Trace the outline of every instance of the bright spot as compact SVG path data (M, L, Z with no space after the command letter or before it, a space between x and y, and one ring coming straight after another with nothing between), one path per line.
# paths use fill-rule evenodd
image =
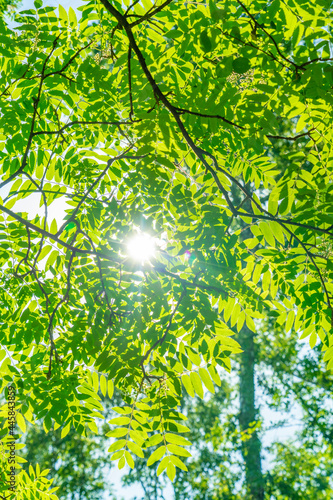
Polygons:
M128 242L127 247L128 255L132 258L138 261L142 262L149 261L155 255L156 251L156 245L154 239L150 235L144 233L140 233L135 236Z
M187 250L184 254L185 259L188 260L189 260L191 256L191 252Z

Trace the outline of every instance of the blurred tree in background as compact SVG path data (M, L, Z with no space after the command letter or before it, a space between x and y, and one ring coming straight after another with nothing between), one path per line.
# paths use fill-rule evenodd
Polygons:
M307 346L299 343L292 332L286 332L282 326L276 327L267 321L262 324L255 342L256 390L256 402L259 412L256 425L263 463L263 487L265 500L329 500L333 494L333 411L332 406L333 378L320 361L320 349L309 350ZM251 437L253 427L243 434L239 425L239 379L232 374L223 376L214 394L207 392L204 399L185 397L182 401L182 408L188 418L192 458L183 457L189 471L178 471L173 486L173 499L178 500L242 500L247 497L248 486L241 446ZM24 458L30 463L39 463L45 468L50 469L49 476L55 478L55 484L60 487L59 497L68 500L102 498L104 492L113 495L117 500L122 498L122 491L112 489L111 478L115 475L107 451L110 441L103 438L103 431L97 438L90 434L88 441L72 431L61 441L59 431L50 431L47 435L41 426L28 428ZM132 494L133 500L166 500L165 491L168 483L164 478L156 475L157 464L147 468L146 459L139 459L135 468L122 477L123 486L141 487L144 494ZM114 416L110 406L122 403L116 393L112 403L106 396L103 401L106 419Z

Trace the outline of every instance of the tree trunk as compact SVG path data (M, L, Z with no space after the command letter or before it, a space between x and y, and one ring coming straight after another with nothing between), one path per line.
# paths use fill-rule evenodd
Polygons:
M248 434L246 431L251 430L250 424L256 422L257 412L255 402L255 352L254 335L245 324L239 334L239 341L244 352L239 357L239 361L240 365L239 374L240 381L239 386L239 399L240 403L239 422L241 431L246 433L244 437L251 436L242 442L242 453L245 465L246 486L248 490L249 500L264 500L264 488L262 471L261 466L261 443L257 433Z

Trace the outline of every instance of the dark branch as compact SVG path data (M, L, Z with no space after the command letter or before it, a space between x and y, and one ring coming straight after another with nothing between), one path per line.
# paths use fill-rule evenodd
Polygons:
M171 0L167 0L159 6L152 10L150 10L136 21L135 21L132 23L130 25L131 28L139 24L144 21L149 19L155 15L162 10L169 4L173 1Z

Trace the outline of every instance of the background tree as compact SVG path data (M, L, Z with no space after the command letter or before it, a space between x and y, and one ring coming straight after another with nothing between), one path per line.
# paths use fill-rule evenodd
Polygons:
M36 425L28 429L23 456L27 462L22 467L27 470L30 464L41 464L49 471L48 476L52 477L58 488L57 495L64 500L86 500L90 499L97 500L101 499L105 493L109 493L108 498L117 498L112 493L111 484L106 481L106 470L109 469L110 461L103 442L94 435L90 434L84 438L73 429L62 439L60 429L46 433L42 426Z
M331 373L326 371L319 361L320 351L317 347L312 353L300 345L295 337L283 327L273 328L271 324L266 324L258 332L255 343L256 349L257 393L256 400L259 413L257 435L264 464L262 475L264 498L272 500L298 499L303 497L329 499L333 494L331 433L333 418L331 407ZM178 500L221 499L240 499L246 497L253 479L245 474L247 464L241 458L243 445L253 434L253 425L244 434L239 424L239 384L228 376L214 395L208 394L203 401L197 396L194 402L188 398L184 401L184 409L189 421L192 458L185 459L188 472L177 472L174 484L174 498ZM134 496L138 500L152 498L158 500L163 499L163 483L142 460L137 468L125 476L125 484L132 484L136 481L149 485L144 497ZM272 428L280 431L281 438L272 442L269 436ZM290 426L294 430L291 438L285 438L283 434ZM276 412L275 423L270 422L271 411Z
M263 462L263 490L265 499L282 500L304 498L305 493L309 499L329 499L332 494L332 452L331 439L333 419L331 408L331 375L320 363L320 348L310 351L302 346L291 332L286 332L284 326L276 327L266 322L258 331L255 344L256 349L256 402L259 412L257 431ZM176 500L227 499L233 500L244 498L249 488L248 478L245 474L246 466L241 457L243 445L253 434L253 425L243 434L239 424L239 382L233 377L227 376L222 379L221 387L216 389L215 394L207 393L204 399L185 397L182 403L183 412L187 415L190 429L189 439L192 443L190 458L184 457L188 472L177 472L173 487L173 496ZM82 483L88 491L97 488L99 497L110 488L110 478L115 476L106 469L102 480L95 481L94 475L102 470L110 462L106 450L110 444L103 441L101 437L86 444L84 439L72 431L61 441L59 431L46 433L41 425L37 430L32 426L28 431L24 456L28 461L25 468L31 463L38 463L44 468L50 469L48 476L54 477L61 498L78 498ZM145 495L133 494L133 499L160 500L168 498L165 493L167 483L161 476L156 477L157 464L147 468L146 458L137 461L135 469L123 477L123 484L134 487L139 483ZM115 416L110 409L110 402L107 397L103 402L106 420ZM273 441L270 435L273 429L279 430L280 439ZM98 459L86 452L89 446L99 455ZM294 430L289 440L283 436L290 427ZM114 491L116 498L122 498L122 490ZM270 420L273 411L276 415L273 425ZM78 472L72 465L78 463ZM83 469L90 473L80 475ZM117 395L119 405L122 399Z

